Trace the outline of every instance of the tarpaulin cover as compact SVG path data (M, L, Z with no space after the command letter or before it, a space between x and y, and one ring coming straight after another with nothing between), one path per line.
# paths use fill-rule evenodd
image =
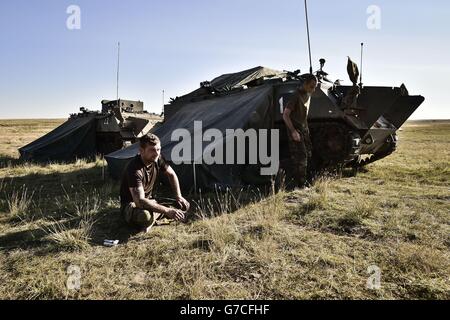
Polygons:
M273 103L273 87L269 85L265 85L253 88L218 98L205 100L191 103L178 112L169 120L152 132L161 139L162 153L166 160L172 161L172 150L179 142L170 140L174 130L181 128L187 129L192 137L194 136L194 121L202 121L202 132L214 127L222 132L223 138L202 144L202 152L211 144L223 144L227 139L234 138L234 135L226 135L226 129L272 129L273 115L272 109ZM211 164L197 163L195 167L196 184L198 188L213 188L218 185L229 186L252 184L266 182L268 176L260 176L259 171L260 165ZM127 148L110 154L105 157L107 161L110 174L116 178L120 178L123 171L129 160L139 153L139 145L135 144ZM194 164L186 164L172 165L178 176L183 190L188 190L194 186ZM191 139L191 149L194 150L194 139ZM190 159L192 163L195 155L191 154Z
M212 87L218 90L222 90L226 89L230 90L236 88L238 88L251 82L258 79L266 78L279 77L286 73L279 71L259 66L257 67L246 70L239 72L227 74L222 75L216 78L211 81L211 87Z
M95 156L96 150L96 117L89 115L85 117L72 118L54 130L31 143L19 149L21 155L21 159L39 161L43 162L48 161L70 161L76 158L87 158Z

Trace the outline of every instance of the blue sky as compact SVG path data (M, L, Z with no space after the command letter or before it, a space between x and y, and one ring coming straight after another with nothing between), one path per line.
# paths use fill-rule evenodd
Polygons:
M157 0L38 0L0 1L0 97L1 101L0 118L64 118L82 106L99 110L101 99L114 99L116 94L116 58L117 42L121 41L121 65L120 98L144 101L146 110L160 113L162 108L162 89L166 91L166 100L197 88L201 81L209 80L223 73L234 72L260 65L283 70L308 69L303 0L227 0L193 0L187 1ZM326 70L333 79L344 79L348 83L346 72L346 55L359 62L360 43L365 42L364 85L398 86L404 82L411 94L422 94L427 100L414 115L414 119L450 118L448 99L447 78L450 73L450 22L450 1L375 0L309 0L309 9L314 69L318 68L318 58L327 58ZM81 10L81 30L70 30L66 27L67 9L71 5L78 5ZM377 5L381 10L381 29L369 30L366 24L369 15L366 11L369 5Z

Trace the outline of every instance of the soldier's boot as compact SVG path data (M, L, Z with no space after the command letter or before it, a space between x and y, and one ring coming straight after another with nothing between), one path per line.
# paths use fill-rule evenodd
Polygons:
M305 166L301 166L296 169L295 176L298 189L299 188L304 188L309 186L309 184L307 178L307 171Z
M307 177L303 175L299 175L301 176L298 176L297 180L297 184L298 188L302 188L301 189L305 188L309 186L309 184L306 178Z

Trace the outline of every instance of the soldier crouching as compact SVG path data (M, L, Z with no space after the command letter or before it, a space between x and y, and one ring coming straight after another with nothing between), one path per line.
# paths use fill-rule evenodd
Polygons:
M174 171L166 162L161 154L161 144L159 138L155 135L149 134L140 138L140 151L138 155L130 161L126 169L122 178L120 193L121 203L121 212L126 222L131 225L143 231L148 232L158 219L165 217L176 220L184 220L186 211L189 210L190 204L181 194L178 177ZM157 178L160 173L166 175L175 194L176 201L180 208L178 209L159 204L153 197L154 189Z

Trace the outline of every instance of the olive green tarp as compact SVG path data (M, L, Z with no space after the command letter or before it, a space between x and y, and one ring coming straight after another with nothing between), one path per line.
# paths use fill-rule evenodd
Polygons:
M220 76L212 80L210 84L215 89L220 91L223 90L229 90L241 87L247 85L256 80L261 79L277 77L281 77L286 74L283 72L268 68L259 66L254 68L234 73L226 74Z
M87 115L83 117L72 118L67 121L49 133L29 144L19 149L21 155L21 159L26 160L31 160L40 162L53 161L70 161L79 158L92 158L96 152L96 116Z
M211 142L202 142L202 153L211 143L224 145L224 141L227 141L226 129L271 129L273 124L273 85L264 85L259 87L252 88L213 99L190 103L184 107L169 120L152 132L161 139L162 153L166 160L172 161L172 150L179 142L170 140L172 133L177 129L183 128L188 130L191 136L192 151L194 148L194 133L202 133L194 131L194 121L202 121L202 128L203 132L211 128L220 129L224 138ZM207 165L203 163L193 165L194 155L190 154L190 163L171 164L179 178L182 189L187 192L195 185L199 188L214 188L218 186L240 186L250 184L260 184L270 181L270 177L260 175L260 165L217 164ZM115 178L120 178L128 162L139 153L138 143L105 156L107 161L110 174Z

